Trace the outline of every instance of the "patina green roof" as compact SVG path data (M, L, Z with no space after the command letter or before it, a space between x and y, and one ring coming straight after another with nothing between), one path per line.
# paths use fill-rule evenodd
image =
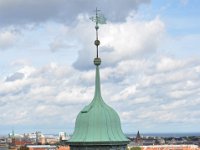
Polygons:
M114 109L113 109L104 102L101 95L100 83L100 79L99 66L101 62L100 58L95 58L94 62L96 66L96 75L95 88L95 92L94 97L91 103L83 108L83 110L78 114L75 125L75 130L70 140L69 139L69 143L73 144L74 143L90 144L94 143L103 144L110 144L110 145L123 143L127 144L129 140L126 137L123 133L121 129L121 125L119 116L118 115Z

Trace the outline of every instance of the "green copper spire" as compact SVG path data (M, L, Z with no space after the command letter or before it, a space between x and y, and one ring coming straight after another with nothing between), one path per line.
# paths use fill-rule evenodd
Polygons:
M76 119L75 128L75 130L71 138L68 142L72 150L76 150L80 149L80 147L86 148L87 149L89 147L95 149L100 147L104 149L105 150L110 150L110 148L114 146L114 150L116 148L122 148L119 150L125 150L126 145L129 141L123 133L121 129L121 126L120 119L116 111L106 104L102 98L101 93L100 76L99 67L101 63L101 60L98 55L98 46L100 45L100 41L98 39L98 31L99 27L98 24L102 22L103 22L101 17L99 16L98 11L100 11L96 9L96 17L91 19L96 22L96 27L95 25L96 33L96 38L95 43L97 50L97 55L95 59L94 60L94 64L96 67L95 86L95 90L94 97L90 104L84 107L78 115Z

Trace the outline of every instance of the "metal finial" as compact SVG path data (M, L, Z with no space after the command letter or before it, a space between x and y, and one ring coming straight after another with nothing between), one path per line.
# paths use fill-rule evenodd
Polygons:
M98 46L100 45L100 41L98 39L98 34L99 24L106 24L106 19L103 15L98 13L100 10L99 11L96 7L96 11L95 9L96 13L96 15L90 18L92 21L96 23L95 27L96 31L96 39L94 43L96 45L97 49L97 59L98 57Z

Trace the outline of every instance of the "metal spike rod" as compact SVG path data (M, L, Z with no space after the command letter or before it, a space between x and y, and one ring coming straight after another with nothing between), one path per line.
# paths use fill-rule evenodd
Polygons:
M90 18L92 21L96 23L95 30L96 28L96 39L94 43L96 45L97 49L97 59L98 57L98 46L100 45L100 41L98 39L98 34L99 24L106 24L106 17L105 19L104 15L97 13L101 10L98 10L97 7L95 11L96 11L96 15Z

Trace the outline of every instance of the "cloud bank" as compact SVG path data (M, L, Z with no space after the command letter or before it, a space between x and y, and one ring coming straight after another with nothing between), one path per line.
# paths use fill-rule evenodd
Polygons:
M5 123L0 125L0 131L6 133L10 132L13 128L25 132L40 130L48 133L52 132L56 133L62 130L72 133L76 116L81 109L92 100L94 92L94 70L93 59L95 56L95 47L93 44L95 37L94 24L89 21L89 17L95 13L91 11L98 6L108 19L107 25L100 26L99 38L101 42L100 49L100 56L102 59L101 70L102 92L103 97L106 103L116 109L120 116L123 128L126 133L132 133L140 130L143 132L159 132L168 131L173 132L194 131L198 131L199 119L200 112L198 106L200 101L199 97L200 89L200 80L199 76L200 70L200 63L199 58L189 57L188 54L198 48L199 34L171 37L166 34L167 28L166 22L158 17L153 17L149 19L137 19L136 15L140 5L151 3L147 0L138 1L136 0L118 1L118 3L112 0L108 1L84 1L46 0L39 1L27 0L0 0L0 19L3 20L0 24L0 57L1 61L0 88L0 122ZM181 55L185 52L186 57L181 57ZM180 58L174 55L176 52Z
M106 67L101 69L102 93L105 102L115 108L119 114L122 120L122 125L126 133L141 129L148 132L148 127L155 128L161 132L162 130L159 126L166 127L169 131L176 132L169 126L177 124L183 124L178 131L183 131L188 126L198 126L200 122L198 118L200 112L197 106L200 104L199 95L200 91L199 80L200 64L199 60L194 59L182 60L178 60L171 57L162 56L154 60L143 59L135 60L126 60L122 61L115 67ZM58 122L62 124L61 129L67 129L69 133L73 131L74 123L77 113L87 104L92 100L94 91L94 69L88 72L77 70L70 66L66 65L59 65L55 63L50 64L37 69L32 66L20 66L17 72L4 78L0 83L1 120L5 125L12 126L18 126L25 124L32 126L48 126L53 122ZM176 65L172 68L170 64L166 65L166 61L172 62Z
M33 23L35 24L51 20L56 21L68 23L68 24L74 22L75 18L80 14L84 13L92 15L94 14L93 9L97 7L101 9L105 13L109 20L116 21L120 21L124 20L129 13L134 10L137 10L139 5L144 3L150 3L150 0L125 0L127 1L118 0L117 4L115 0L104 1L94 0L88 0L84 1L80 0L43 0L39 1L31 0L14 0L16 1L8 0L0 0L0 15L1 25L16 25Z

